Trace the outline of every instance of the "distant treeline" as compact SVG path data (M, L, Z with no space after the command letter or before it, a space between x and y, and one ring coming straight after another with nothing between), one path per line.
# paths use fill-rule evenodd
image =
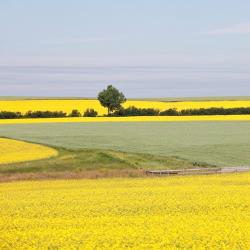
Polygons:
M133 106L126 108L120 108L119 110L115 111L108 116L116 116L114 117L125 116L156 116L160 114L160 111L158 109L146 108L137 108Z
M190 116L213 115L243 115L250 114L250 107L244 108L245 107L237 108L210 108L204 109L206 108L196 109L188 109L179 111L175 109L169 109L161 112L157 109L147 108L137 108L133 106L127 108L121 108L107 116L119 117L134 116ZM62 111L29 111L24 114L20 112L0 111L0 119L11 119L32 118L50 118L73 117L94 117L98 116L98 112L93 109L87 109L83 114L75 109L69 114Z
M24 114L20 113L22 112L1 111L0 112L0 119L12 119L31 118L53 118L72 117L82 117L80 116L89 117L96 117L98 114L95 110L91 109L87 109L82 115L78 110L74 109L70 114L68 114L62 111L29 111Z
M245 115L250 114L250 107L244 108L246 107L234 108L217 108L211 107L213 108L208 108L192 109L188 109L179 111L175 109L171 109L161 112L160 111L160 115L171 116L191 116L210 115Z
M133 106L125 109L123 108L111 114L111 116L190 116L211 115L243 115L250 114L250 107L248 108L210 108L204 109L206 108L194 109L187 109L179 111L175 109L169 109L161 112L157 109L145 108L137 108Z

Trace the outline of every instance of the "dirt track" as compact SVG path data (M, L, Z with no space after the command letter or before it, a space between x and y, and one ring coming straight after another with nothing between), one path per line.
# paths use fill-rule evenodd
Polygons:
M237 167L231 167L213 168L198 168L188 169L170 170L150 170L146 171L146 174L149 175L193 175L210 174L214 174L233 173L246 172L250 172L250 167L244 167L241 166Z
M37 173L24 173L4 174L0 174L0 183L3 182L21 181L28 180L46 180L69 179L87 179L110 178L121 178L155 176L164 176L187 175L220 174L229 173L235 173L250 172L250 167L226 167L222 168L200 168L177 170L157 170L147 171L139 169L112 170L106 171L92 171L70 172L59 172Z

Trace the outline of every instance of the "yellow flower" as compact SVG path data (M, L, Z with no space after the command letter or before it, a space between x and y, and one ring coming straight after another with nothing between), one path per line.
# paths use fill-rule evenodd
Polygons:
M63 111L69 113L74 109L78 109L82 113L87 109L95 109L99 115L107 114L107 109L101 106L98 100L83 100L77 99L79 100L10 100L8 101L4 100L0 100L0 111L9 111L20 112L25 113L30 110L33 111L48 111ZM240 107L250 107L250 101L194 101L172 102L148 101L138 101L128 100L123 106L126 108L132 106L139 108L151 108L158 109L161 111L166 110L172 108L176 108L177 110L188 109L210 108L213 107L235 108Z
M30 161L34 160L38 160L52 157L57 155L57 151L55 149L40 145L21 141L14 140L10 139L0 138L0 164L6 164L20 162Z
M6 183L0 184L0 249L79 249L116 250L123 249L144 250L153 249L157 250L166 249L249 249L250 243L250 173L244 174L175 177L161 178L81 180L41 181Z
M156 117L95 117L65 118L21 119L0 119L0 124L30 123L53 122L106 122L108 121L113 122L146 121L227 121L250 120L250 115L219 115L221 116L212 115L210 116L187 116L177 117L175 116L171 117L167 116L163 117L158 116ZM8 101L0 100L0 111L9 111L25 113L30 110L33 111L63 111L69 114L73 109L77 109L82 113L87 109L93 109L97 111L100 116L107 114L107 109L101 106L98 100L79 100L10 100ZM176 108L177 110L206 108L217 107L229 108L250 107L250 101L194 101L172 102L150 101L131 101L126 102L123 106L126 108L132 106L139 108L153 108L162 111L172 108Z
M71 123L92 122L174 122L197 121L250 121L250 115L211 115L207 116L202 116L146 116L124 117L79 117L73 118L69 117L65 118L44 118L22 119L0 119L0 124L16 124L37 123L63 123L67 122Z

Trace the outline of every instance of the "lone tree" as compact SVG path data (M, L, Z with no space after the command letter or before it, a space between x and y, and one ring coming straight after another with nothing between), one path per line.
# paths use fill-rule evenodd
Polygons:
M98 100L100 101L101 105L107 108L108 108L108 115L109 115L114 111L118 110L121 108L121 104L125 102L126 100L126 99L123 93L121 92L116 88L111 85L109 85L109 86L98 94Z

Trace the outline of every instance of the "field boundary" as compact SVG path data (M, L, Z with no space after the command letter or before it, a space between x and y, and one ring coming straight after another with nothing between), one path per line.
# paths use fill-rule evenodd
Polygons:
M141 116L119 117L77 117L71 118L73 117L67 118L37 118L15 119L0 119L0 124L23 124L46 123L86 123L97 122L95 123L102 122L178 122L213 121L250 121L250 115L201 115L199 116Z
M72 179L76 180L81 179L95 179L118 178L145 178L160 177L183 176L209 175L216 174L237 174L250 172L250 167L226 167L224 168L218 168L214 169L210 168L185 169L179 170L155 170L129 169L112 170L104 171L95 170L76 172L71 172L67 171L61 172L50 172L28 173L2 174L0 174L0 183L12 182L19 181L33 181L37 180L41 181L52 180L67 180Z
M145 172L145 170L139 169L117 169L115 170L109 170L105 171L97 170L89 170L77 172L68 171L58 172L48 172L28 173L24 173L4 174L0 174L0 183L20 181L49 180L61 180L76 179L74 180L81 179L93 179L116 178L133 178L146 177Z
M212 168L200 168L186 169L166 170L146 170L146 175L157 175L159 176L163 175L167 176L174 175L194 175L213 174L233 173L250 172L250 167L242 167L238 166L240 167L232 167Z

